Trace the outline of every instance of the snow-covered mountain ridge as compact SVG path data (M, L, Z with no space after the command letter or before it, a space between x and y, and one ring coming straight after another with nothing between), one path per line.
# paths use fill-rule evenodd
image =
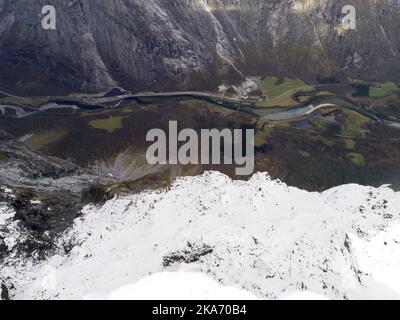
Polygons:
M26 259L22 261L9 257L0 268L0 275L15 286L11 293L15 299L30 298L63 299L102 296L136 282L147 275L167 271L196 271L209 275L225 286L233 286L246 290L260 298L280 298L295 292L305 291L335 299L386 298L400 299L400 279L398 272L400 265L400 194L385 186L378 189L356 185L345 185L321 193L311 193L287 186L279 181L273 181L265 174L256 174L249 182L233 181L221 174L212 172L198 177L179 178L168 190L151 191L112 199L100 208L92 206L85 207L83 216L75 221L74 225L59 241L60 251L41 263L35 264ZM2 233L1 237L10 238L12 234ZM0 218L0 224L7 224L7 219Z

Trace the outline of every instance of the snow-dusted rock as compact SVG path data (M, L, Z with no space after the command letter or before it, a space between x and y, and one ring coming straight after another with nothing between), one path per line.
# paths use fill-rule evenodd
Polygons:
M233 181L220 173L208 173L198 177L179 178L168 190L151 191L113 199L100 208L92 206L85 207L83 215L59 241L60 252L39 264L24 263L3 265L0 272L13 278L16 290L13 298L47 298L52 299L106 296L128 286L153 273L188 270L205 273L223 285L243 289L260 298L321 297L332 299L385 298L400 299L400 289L398 273L400 265L400 194L385 186L378 189L356 185L345 185L321 193L311 193L287 186L279 181L273 181L265 174L256 174L249 182Z

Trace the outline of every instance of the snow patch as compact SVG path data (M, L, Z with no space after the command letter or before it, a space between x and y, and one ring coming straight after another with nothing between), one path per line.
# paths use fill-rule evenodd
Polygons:
M165 272L155 274L145 277L134 284L117 289L108 294L103 296L99 296L95 294L84 297L90 300L181 300L256 300L257 297L247 292L234 287L224 287L211 278L203 274L194 272Z
M0 203L0 228L4 227L7 224L5 223L14 216L14 212L4 203Z
M150 191L135 195L119 197L109 201L101 207L89 206L84 209L83 216L77 219L72 227L59 241L60 252L39 265L5 266L2 271L13 275L17 289L15 299L76 299L133 295L131 285L150 274L177 271L196 265L196 270L212 278L222 285L242 289L262 299L277 299L283 297L307 298L311 294L332 299L354 299L384 297L396 299L400 293L398 278L395 271L399 269L400 249L399 242L400 195L386 186L376 188L353 185L340 186L322 193L308 192L290 187L279 181L274 181L266 174L257 174L248 181L234 181L219 173L212 172L196 177L179 178L166 190Z
M289 294L285 295L285 294L280 297L280 300L294 300L298 301L299 300L303 301L310 300L314 301L317 300L330 300L325 297L321 295L316 294L311 292L305 291L301 292L296 292Z

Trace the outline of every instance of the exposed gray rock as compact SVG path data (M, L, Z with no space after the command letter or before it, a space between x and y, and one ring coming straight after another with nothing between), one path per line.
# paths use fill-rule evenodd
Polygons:
M164 257L163 258L163 266L168 267L176 263L184 263L188 264L193 263L198 261L202 258L213 253L213 248L205 244L193 244L189 242L187 245L187 248L170 254Z
M80 189L84 186L102 179L98 175L93 173L88 169L84 169L69 161L54 157L46 156L31 150L26 145L0 129L0 185L25 188L34 187L38 190L46 190L59 191L63 189Z
M119 85L131 90L151 89L199 89L216 86L222 78L236 79L241 78L243 73L264 74L268 72L285 75L295 75L311 81L318 77L343 77L362 78L366 80L399 79L400 34L399 29L400 2L392 0L353 0L357 13L357 30L345 32L341 28L342 9L349 1L338 0L303 1L299 0L134 0L70 0L53 0L52 4L57 8L57 30L43 30L41 26L41 8L49 2L42 0L0 0L0 85L16 92L96 91Z
M86 202L84 198L85 192L92 184L110 183L110 177L105 177L98 173L95 174L88 169L84 169L73 163L58 158L46 156L33 151L10 135L0 130L0 152L2 156L0 160L0 186L7 186L12 188L12 194L0 193L0 202L5 202L16 212L15 219L23 222L27 228L41 235L47 231L61 232L69 226L79 213L82 207ZM44 246L48 245L45 238Z

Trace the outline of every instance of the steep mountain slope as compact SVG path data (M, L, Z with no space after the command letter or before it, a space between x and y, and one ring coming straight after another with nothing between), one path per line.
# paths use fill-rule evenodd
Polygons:
M13 217L22 224L29 234L28 241L22 240L21 248L28 255L34 251L39 254L42 249L47 250L54 234L62 232L69 227L80 211L90 200L85 200L86 195L90 198L90 186L96 183L108 183L115 181L105 174L81 167L74 163L54 157L50 157L33 151L14 137L0 130L0 203L6 203L14 212ZM0 262L5 253L1 244L2 239L0 235ZM4 221L0 220L0 230L4 225Z
M242 288L261 298L289 297L292 292L307 291L334 299L383 298L399 298L400 286L398 271L400 264L399 230L400 194L385 186L378 189L353 185L342 186L322 193L312 193L289 187L278 181L272 181L266 174L257 174L248 182L233 181L219 173L208 173L200 177L179 179L167 190L161 190L112 199L102 207L89 206L84 211L84 216L76 220L74 225L57 243L59 249L56 254L36 265L30 260L8 257L0 268L0 272L11 289L10 294L15 298L86 298L104 296L111 292L123 292L127 286L152 273L181 270L203 272L225 285ZM18 240L18 232L1 234L9 250ZM12 213L4 207L1 216L10 230L13 225L7 223Z
M176 0L97 0L51 1L57 11L57 30L45 30L41 28L41 9L48 1L12 0L0 0L0 86L18 92L45 92L102 90L118 85L134 90L149 89L194 89L215 88L221 79L235 80L240 79L244 73L262 75L268 72L283 75L293 75L313 82L317 78L335 77L340 78L350 77L368 80L399 80L399 49L400 43L399 26L400 2L395 0L355 0L351 1L323 0L318 1L304 0ZM352 3L357 9L357 31L348 31L341 29L342 7Z

